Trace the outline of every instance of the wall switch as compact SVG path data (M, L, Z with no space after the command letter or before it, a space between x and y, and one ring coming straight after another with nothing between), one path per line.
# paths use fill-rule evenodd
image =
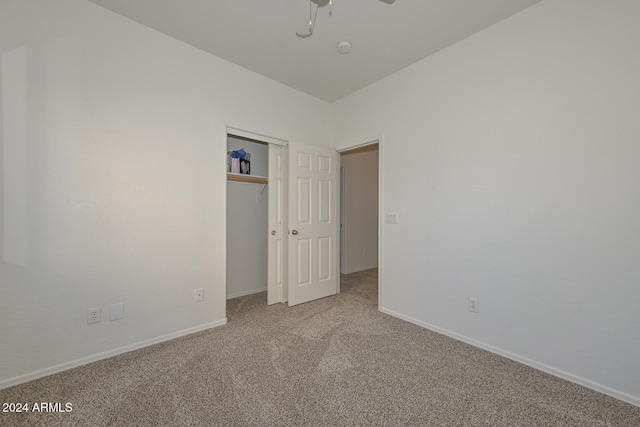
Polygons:
M477 298L468 298L468 309L470 312L479 313L479 302Z
M122 303L115 303L110 305L110 321L118 320L123 318L123 312L124 304Z
M397 224L398 222L398 214L396 213L385 213L384 216L384 222L387 224Z
M195 302L203 301L204 299L204 292L202 288L200 288L195 290Z
M88 324L97 323L101 321L101 309L102 308L99 307L95 308L91 308L87 310L87 322Z

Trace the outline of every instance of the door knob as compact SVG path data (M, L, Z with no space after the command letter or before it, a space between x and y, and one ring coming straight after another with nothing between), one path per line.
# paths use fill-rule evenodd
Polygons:
M274 230L272 230L270 234L272 235L276 235L276 231Z
M294 235L298 235L298 231L294 229L294 230L291 231L291 234Z

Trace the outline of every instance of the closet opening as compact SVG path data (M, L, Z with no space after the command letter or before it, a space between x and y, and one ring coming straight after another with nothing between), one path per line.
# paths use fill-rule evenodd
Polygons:
M268 215L269 187L268 182L269 150L268 143L244 137L228 134L227 139L227 282L227 300L256 293L267 291L268 269Z
M227 189L227 300L266 291L267 304L286 303L291 306L339 293L339 158L335 149L272 138L234 129L227 127L228 160Z

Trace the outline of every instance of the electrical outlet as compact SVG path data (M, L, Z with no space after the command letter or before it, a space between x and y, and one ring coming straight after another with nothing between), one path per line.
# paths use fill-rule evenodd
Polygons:
M479 313L479 302L477 298L468 298L468 309L470 312Z
M199 302L204 300L204 292L202 288L200 288L195 290L195 302Z
M101 321L101 309L102 308L99 307L95 308L91 308L87 310L87 322L88 324L97 323Z

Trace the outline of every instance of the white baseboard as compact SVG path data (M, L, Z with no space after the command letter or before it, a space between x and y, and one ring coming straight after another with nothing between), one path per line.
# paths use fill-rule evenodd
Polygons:
M341 274L350 274L362 271L378 268L378 267L377 263L372 265L349 268L345 268L344 272L341 272Z
M262 287L260 288L254 289L246 291L238 292L230 294L227 295L227 300L244 296L251 295L256 293L265 292L267 291L267 287Z
M574 383L575 383L634 405L640 407L640 398L628 394L572 374L545 364L536 361L493 346L467 337L439 327L384 308L380 308L381 312L417 325L452 338L483 349L539 370Z
M175 332L157 337L131 344L125 346L91 355L50 367L4 380L0 381L0 389L2 389L67 370L97 361L125 353L145 347L166 341L198 332L215 327L221 326L227 324L227 319L225 318L220 320Z

